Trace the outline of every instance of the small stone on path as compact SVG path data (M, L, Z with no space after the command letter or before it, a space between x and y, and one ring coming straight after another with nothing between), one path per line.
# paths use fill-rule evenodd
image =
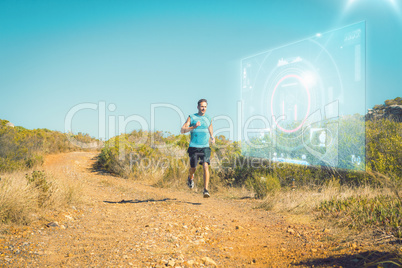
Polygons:
M217 264L212 259L208 257L205 257L201 259L205 265L212 265L217 266Z

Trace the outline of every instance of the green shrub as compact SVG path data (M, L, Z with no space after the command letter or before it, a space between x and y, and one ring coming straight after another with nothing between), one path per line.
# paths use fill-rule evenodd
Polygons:
M254 173L252 177L251 177L246 180L246 186L255 193L255 197L259 199L261 199L265 198L268 194L273 193L281 188L280 182L279 182L278 178L271 176L262 176L258 173Z
M26 167L31 168L38 167L36 166L41 166L44 162L43 156L35 154L26 159L25 162Z
M385 104L386 106L397 105L402 105L402 98L400 97L396 97L398 98L387 100L386 99Z
M155 184L155 186L162 187L177 187L184 184L188 175L187 159L181 158L168 157L166 162L166 166L163 170L163 174L160 179L159 178ZM198 180L195 182L199 182Z
M398 180L402 179L402 123L383 119L382 120L372 121L368 121L366 124L366 134L367 170L374 171Z
M343 200L333 199L329 201L324 201L319 205L318 209L321 213L320 217L333 218L341 225L347 226L351 228L361 229L367 227L379 227L399 238L402 238L402 204L400 200L394 196L383 196L385 195L372 198L368 198L363 196L355 197L350 197Z
M34 171L30 174L26 174L26 178L28 182L28 184L32 185L34 188L38 190L38 197L37 199L39 207L42 207L49 198L51 194L50 188L51 190L52 185L48 180L46 174L42 171Z

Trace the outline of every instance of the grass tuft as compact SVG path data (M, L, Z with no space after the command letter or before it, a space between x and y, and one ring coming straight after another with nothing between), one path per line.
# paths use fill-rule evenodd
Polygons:
M29 174L17 173L18 172L2 175L0 182L0 222L7 224L17 224L28 225L33 219L33 215L43 213L47 210L54 209L58 209L71 204L77 204L81 199L81 185L66 178L55 178L42 171L33 171Z

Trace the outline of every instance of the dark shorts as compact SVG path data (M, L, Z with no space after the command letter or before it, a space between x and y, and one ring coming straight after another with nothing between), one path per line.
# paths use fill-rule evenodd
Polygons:
M199 148L193 147L189 147L187 151L189 155L190 159L190 166L195 169L197 162L201 165L205 162L209 164L210 164L210 160L211 150L209 147Z

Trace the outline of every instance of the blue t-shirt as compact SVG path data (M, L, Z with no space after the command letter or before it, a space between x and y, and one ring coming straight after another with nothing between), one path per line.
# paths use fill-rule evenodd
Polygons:
M190 127L195 126L198 121L202 124L201 125L191 131L191 138L190 142L189 147L196 147L198 148L209 147L209 141L210 135L208 129L208 128L211 124L211 120L210 116L206 114L203 116L198 115L198 113L194 113L196 114L189 115L191 121L190 122Z

